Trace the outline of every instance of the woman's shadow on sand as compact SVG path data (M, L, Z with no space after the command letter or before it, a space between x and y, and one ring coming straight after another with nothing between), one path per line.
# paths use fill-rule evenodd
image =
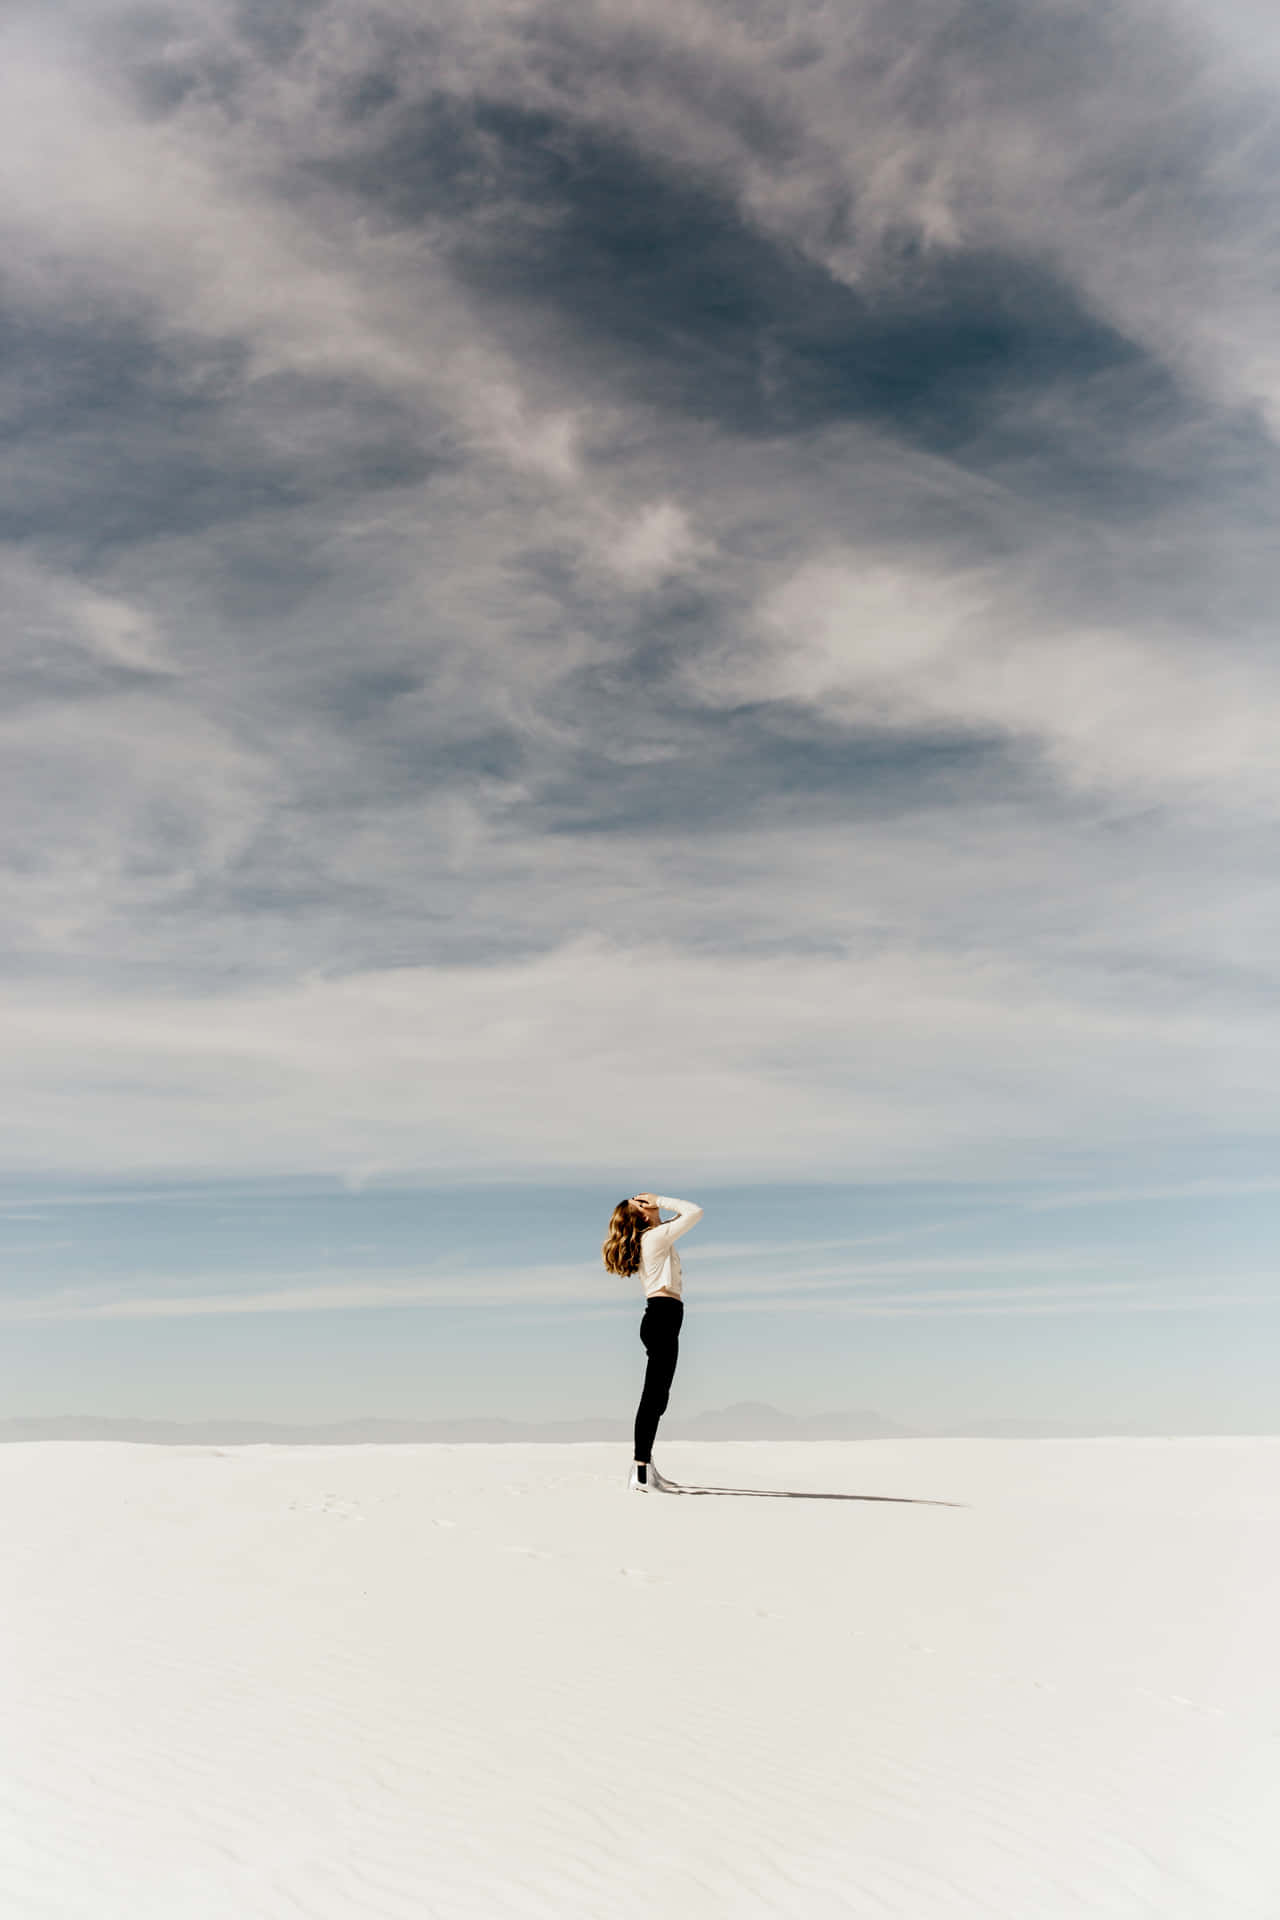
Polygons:
M957 1508L963 1507L968 1503L962 1503L908 1496L887 1496L862 1493L819 1492L799 1490L755 1489L714 1486L685 1485L669 1482L663 1490L679 1495L847 1501L900 1504L921 1504Z

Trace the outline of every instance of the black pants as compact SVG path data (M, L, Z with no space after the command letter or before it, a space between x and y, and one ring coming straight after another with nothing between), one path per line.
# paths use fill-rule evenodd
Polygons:
M677 1365L679 1335L684 1313L683 1302L670 1296L653 1296L647 1302L640 1328L640 1337L648 1355L644 1385L635 1420L633 1459L638 1462L649 1462L659 1420L667 1408L670 1389Z

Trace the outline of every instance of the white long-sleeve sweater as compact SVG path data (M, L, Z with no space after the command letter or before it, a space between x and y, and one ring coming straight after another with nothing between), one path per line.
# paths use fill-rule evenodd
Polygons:
M656 1196L659 1209L675 1212L677 1218L646 1229L640 1240L640 1269L646 1298L665 1291L682 1296L682 1266L673 1242L702 1219L703 1209L696 1204L665 1196Z

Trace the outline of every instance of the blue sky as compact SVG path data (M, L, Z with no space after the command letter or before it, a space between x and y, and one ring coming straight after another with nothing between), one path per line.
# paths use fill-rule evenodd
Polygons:
M526 1421L607 1417L630 1403L639 1364L637 1286L605 1275L597 1254L609 1189L569 1185L386 1188L249 1181L151 1188L112 1182L71 1191L25 1186L0 1208L0 1245L8 1274L0 1390L9 1417L78 1411L156 1419L252 1418L307 1423L369 1416L426 1419L485 1414ZM707 1213L684 1248L689 1306L678 1401L684 1414L749 1398L799 1414L868 1409L922 1430L975 1423L1056 1421L1086 1429L1271 1431L1274 1420L1272 1357L1280 1322L1269 1258L1280 1210L1280 1181L1206 1180L1161 1189L1022 1184L788 1185L699 1189Z
M1261 6L846 0L843 5L597 0L137 5L16 0L0 29L1 602L0 1013L8 1095L0 1120L6 1401L17 1412L596 1415L632 1392L634 1329L593 1268L603 1209L645 1184L708 1202L687 1274L709 1338L685 1360L689 1408L759 1397L800 1412L860 1404L916 1424L993 1415L1257 1430L1275 1423L1258 1359L1275 1332L1278 879L1276 207L1280 26Z

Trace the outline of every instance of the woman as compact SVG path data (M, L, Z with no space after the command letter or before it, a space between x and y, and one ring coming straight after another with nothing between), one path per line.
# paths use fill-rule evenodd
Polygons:
M602 1250L606 1270L622 1276L641 1275L647 1301L639 1334L648 1356L644 1385L635 1420L633 1465L629 1488L646 1492L671 1490L650 1459L659 1420L667 1406L678 1357L678 1343L683 1314L681 1261L673 1242L702 1219L702 1208L689 1202L643 1192L616 1205ZM662 1223L659 1210L675 1212L675 1219Z

